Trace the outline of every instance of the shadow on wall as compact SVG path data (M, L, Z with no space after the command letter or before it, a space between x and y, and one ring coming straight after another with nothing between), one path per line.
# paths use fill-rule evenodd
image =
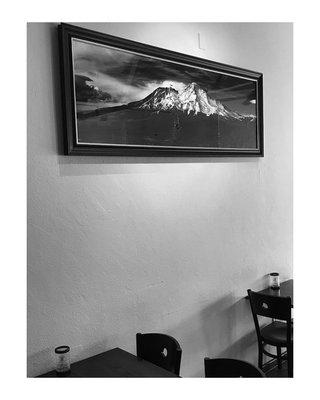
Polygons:
M142 174L155 174L161 172L162 167L168 167L173 164L180 165L181 169L189 168L194 169L197 165L202 166L214 163L225 164L238 163L251 163L255 169L257 159L251 158L240 159L216 158L212 157L211 159L203 158L181 158L177 157L173 158L125 157L115 157L107 156L103 157L91 156L59 156L59 168L60 176L80 176L93 175ZM177 166L174 170L177 171Z
M256 334L249 301L246 297L246 291L244 291L244 296L237 301L233 295L229 294L204 309L201 314L203 322L203 332L205 336L205 343L209 353L204 357L217 358L233 358L247 361L257 365L258 348ZM264 288L268 280L267 274L251 283L251 288L258 291ZM204 375L204 366L199 372L199 376Z
M181 375L184 377L204 377L204 357L216 358L235 358L245 360L256 364L257 358L257 346L256 335L252 318L249 302L244 296L237 301L233 294L229 293L199 311L183 321L178 325L170 329L168 333L176 338L179 342L182 348L182 354Z
M113 165L112 169L108 168L108 173L116 174L127 173L125 165L132 164L160 164L199 163L256 163L260 158L250 157L245 158L239 157L231 158L215 157L147 157L91 156L68 156L64 155L64 135L61 88L60 61L57 23L50 24L51 47L52 69L52 79L54 110L53 110L56 127L56 147L55 151L59 155L60 175L65 176L96 174L105 174L106 170L100 170L94 167L96 165Z
M201 314L203 322L203 330L205 337L205 342L209 352L208 357L221 357L246 359L248 355L248 348L255 344L256 338L254 328L252 321L250 308L247 300L243 298L235 302L233 296L230 294L204 309ZM242 335L241 331L238 331L239 327L243 326L244 323L251 331Z

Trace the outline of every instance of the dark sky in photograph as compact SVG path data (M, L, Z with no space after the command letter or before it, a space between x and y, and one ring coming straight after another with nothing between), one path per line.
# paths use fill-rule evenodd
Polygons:
M213 98L222 102L229 107L240 112L253 113L255 108L254 102L250 102L255 96L255 82L212 72L136 54L104 46L73 39L74 74L86 76L92 80L91 84L110 94L113 100L113 104L125 104L129 102L143 99L159 86L166 87L172 87L179 91L183 90L185 86L193 82L197 83Z

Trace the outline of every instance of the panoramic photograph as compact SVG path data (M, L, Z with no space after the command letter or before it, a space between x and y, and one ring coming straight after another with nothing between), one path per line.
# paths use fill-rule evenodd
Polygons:
M77 139L78 144L187 148L242 149L254 149L258 148L257 137L256 81L249 79L169 61L83 40L72 38L72 47Z

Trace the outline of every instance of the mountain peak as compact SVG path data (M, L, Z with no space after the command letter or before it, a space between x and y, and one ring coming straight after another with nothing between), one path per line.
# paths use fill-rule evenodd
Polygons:
M193 82L188 85L186 86L188 87L196 89L196 88L200 88L199 84L195 83L197 82Z
M169 111L174 110L181 111L189 115L191 113L196 114L201 113L207 116L216 115L226 119L230 119L243 120L249 117L251 118L255 116L246 116L230 110L218 101L210 97L206 91L195 82L188 84L180 93L172 87L159 87L145 98L139 101L130 104L130 105L141 109L145 109L159 113L161 111Z
M163 92L167 94L167 93L174 92L178 93L178 91L171 86L169 87L159 87L156 89L155 90L153 93L158 92Z
M183 92L184 91L196 91L200 90L205 92L205 90L200 87L200 85L195 82L193 82L189 84L184 88Z

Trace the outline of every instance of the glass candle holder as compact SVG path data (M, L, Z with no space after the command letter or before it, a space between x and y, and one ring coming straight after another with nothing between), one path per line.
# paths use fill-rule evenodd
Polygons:
M275 289L276 290L280 289L280 282L279 273L275 272L269 274L269 285L271 289Z
M68 375L70 372L70 347L68 346L60 346L56 348L55 347L56 365L56 371L57 375L62 376Z

